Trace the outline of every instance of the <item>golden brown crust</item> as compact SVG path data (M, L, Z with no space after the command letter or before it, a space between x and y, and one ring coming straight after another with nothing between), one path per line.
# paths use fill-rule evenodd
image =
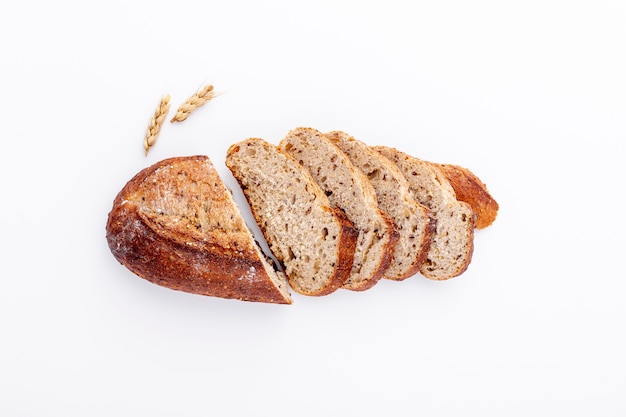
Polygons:
M111 251L117 260L138 276L161 286L190 293L249 301L288 304L292 302L285 290L281 291L268 275L260 258L262 252L255 247L251 236L239 216L231 212L236 209L229 200L228 192L207 157L202 156L167 158L141 171L126 184L115 199L106 226L106 237ZM186 204L206 204L208 199L213 204L212 208L218 211L216 218L204 219L202 226L223 223L210 230L205 230L191 220L172 222L167 214L180 209L176 204L182 202ZM203 182L200 195L182 195L191 187L190 182ZM164 173L169 169L185 174L180 176ZM161 212L153 210L155 206L164 208Z
M467 203L471 206L476 215L475 228L480 229L488 227L495 221L499 208L498 204L488 191L486 185L474 174L468 169L457 165L449 164L436 164L443 172L452 186L458 199Z

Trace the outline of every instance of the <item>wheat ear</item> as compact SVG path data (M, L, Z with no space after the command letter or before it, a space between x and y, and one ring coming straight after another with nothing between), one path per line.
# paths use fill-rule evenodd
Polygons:
M169 111L170 105L170 96L165 94L162 98L150 122L144 138L144 145L146 157L151 147L155 144L163 123Z
M208 85L201 90L196 93L189 98L178 108L176 113L170 121L171 123L184 121L193 111L202 106L215 97L215 94L213 85Z

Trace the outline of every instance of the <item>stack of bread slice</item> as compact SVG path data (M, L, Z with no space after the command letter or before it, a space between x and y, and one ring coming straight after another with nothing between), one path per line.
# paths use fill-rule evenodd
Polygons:
M285 267L289 281L295 291L311 295L322 295L300 290L303 281L317 282L326 279L317 272L319 263L344 264L345 251L335 250L337 256L328 258L327 251L319 248L327 234L325 225L310 214L310 208L298 204L311 190L324 205L339 211L338 216L350 222L357 237L350 271L342 285L335 287L353 290L364 290L372 287L380 279L403 280L418 273L432 280L445 280L461 275L470 265L474 247L474 228L487 226L493 222L499 207L482 182L469 170L456 165L434 163L422 160L390 147L368 145L341 131L323 133L313 128L299 127L291 130L276 146L260 139L251 139L232 145L227 153L226 164L239 183L273 253ZM306 277L292 272L291 264L295 261L308 264ZM290 229L302 225L318 230L305 235L299 232L295 238ZM284 233L278 235L273 229L284 229ZM297 188L303 181L307 186Z
M401 281L418 274L433 280L446 280L461 275L470 265L474 248L474 229L490 226L496 218L499 207L483 182L468 169L457 165L428 162L388 146L371 146L341 131L321 132L313 128L299 127L292 130L276 145L258 137L247 139L229 146L225 163L240 186L274 259L262 253L230 194L207 157L182 157L165 160L142 171L125 186L116 199L107 224L107 239L114 256L135 274L160 285L193 293L251 301L290 304L292 300L288 287L303 295L324 296L341 289L364 292L383 279Z
M393 259L399 236L393 218L379 207L375 190L371 183L360 169L352 164L348 156L318 131L310 128L301 128L290 131L280 143L279 148L296 159L314 179L328 197L331 204L344 212L359 233L351 272L343 287L352 290L365 290L374 286L389 268Z
M283 265L292 288L300 293L310 295L326 295L340 288L350 278L357 241L357 231L342 210L333 206L326 195L297 161L271 144L261 139L252 138L229 147L226 163L239 183L248 201L256 221L263 233L273 254Z

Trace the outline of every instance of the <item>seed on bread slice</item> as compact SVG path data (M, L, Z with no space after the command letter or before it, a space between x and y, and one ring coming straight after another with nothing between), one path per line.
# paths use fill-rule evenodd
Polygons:
M396 165L363 142L358 140L344 132L338 131L333 131L326 134L327 138L337 146L349 157L353 164L359 168L369 180L375 191L379 207L392 216L398 229L400 237L395 249L393 260L389 269L385 272L384 277L393 280L403 280L418 273L426 260L436 228L436 220L432 211L416 201L410 190L409 183Z
M455 192L457 199L469 203L476 215L475 228L480 229L488 227L495 221L499 208L497 201L492 196L487 189L486 185L471 171L467 168L452 164L436 164L443 172L453 188Z
M374 189L365 175L353 165L347 155L321 133L314 129L301 127L292 130L283 138L279 145L280 149L292 155L309 173L326 194L333 205L344 211L349 220L353 223L359 234L351 273L343 288L360 291L371 288L380 280L391 263L398 236L393 219L379 208Z
M124 186L115 199L106 224L106 237L111 251L117 260L138 276L162 286L191 293L248 301L287 304L292 303L286 278L283 273L274 269L256 243L232 197L207 156L190 156L165 159L139 172Z
M283 265L291 287L298 293L315 296L327 295L341 287L349 277L353 262L357 236L356 230L340 209L332 207L328 198L305 169L291 156L263 139L251 138L232 145L227 151L226 164L241 187L253 214L273 254Z
M444 174L437 166L406 154L394 148L382 146L377 146L373 148L395 163L406 178L415 197L419 202L432 210L437 220L436 231L426 261L420 271L427 278L437 280L443 280L458 276L464 272L470 264L473 252L474 214L469 204L457 200L454 190Z

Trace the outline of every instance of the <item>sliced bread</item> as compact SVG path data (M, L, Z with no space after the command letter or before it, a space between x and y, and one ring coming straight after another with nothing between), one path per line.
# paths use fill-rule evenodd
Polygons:
M115 198L106 226L106 236L110 250L119 262L140 277L162 286L191 293L248 301L288 304L292 303L286 278L282 272L276 271L256 244L229 191L207 156L190 156L166 159L142 170L127 183Z
M359 168L369 180L375 191L379 207L392 216L399 231L400 237L395 249L393 260L389 269L385 272L384 277L393 280L403 280L418 273L426 260L436 228L436 220L432 211L416 201L410 190L409 183L396 165L363 142L358 140L344 132L338 131L333 131L326 134L327 138L337 146L349 157L353 164Z
M291 287L300 294L318 296L330 294L342 286L349 277L353 262L357 238L357 232L341 210L333 207L325 194L305 169L293 157L263 139L251 138L232 145L227 151L226 164L241 187L253 214L274 256L283 264Z
M377 146L373 148L395 163L406 178L415 197L419 202L432 210L437 220L436 231L426 261L420 271L424 277L436 280L445 280L462 274L470 264L473 252L474 214L469 204L457 200L454 190L441 169L432 164L406 154L396 149L383 146Z
M361 291L371 288L380 280L391 263L398 236L393 219L379 208L375 191L366 176L352 164L348 156L320 132L314 129L301 127L291 130L282 140L279 145L280 149L290 154L306 169L328 197L331 203L343 211L358 231L358 239L350 276L343 287L347 289Z
M455 192L457 199L469 203L476 215L475 228L480 229L488 227L495 221L499 208L497 201L492 196L487 189L486 185L471 171L467 168L452 164L436 164L443 172L453 188Z

